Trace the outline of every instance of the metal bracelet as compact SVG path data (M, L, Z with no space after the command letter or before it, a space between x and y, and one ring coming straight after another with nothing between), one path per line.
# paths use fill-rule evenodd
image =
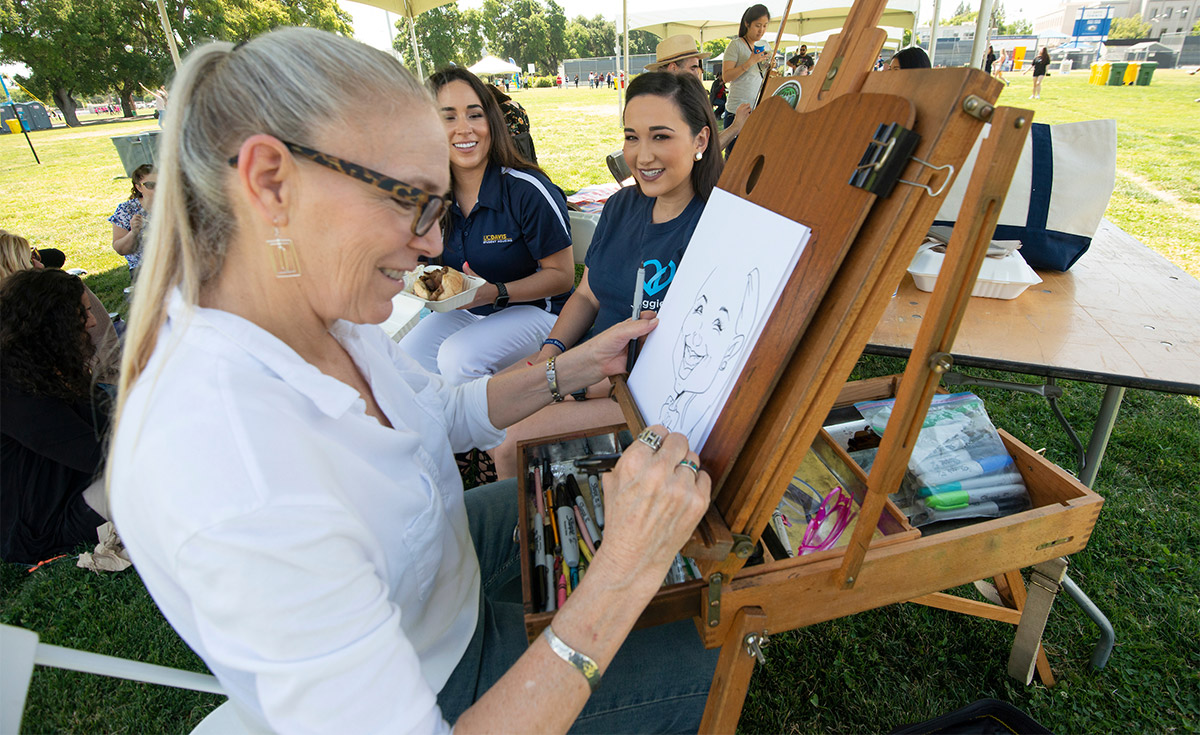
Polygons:
M584 676L588 683L590 691L594 692L600 682L601 674L598 666L593 659L575 650L558 638L549 625L543 630L543 636L554 653L577 670Z
M550 357L546 364L546 376L549 388L554 402L558 403L564 401L564 396L559 392L555 364L555 357Z

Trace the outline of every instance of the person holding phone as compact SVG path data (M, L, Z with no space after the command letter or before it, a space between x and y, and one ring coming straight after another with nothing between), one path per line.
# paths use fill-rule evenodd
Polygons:
M771 19L766 5L756 4L746 9L740 21L738 37L733 40L726 49L722 63L722 77L727 86L726 112L722 123L727 127L733 123L735 116L730 111L735 111L743 104L749 104L752 109L757 105L759 91L767 72L767 62L771 55L764 44L759 44ZM733 145L732 141L726 150L731 152Z

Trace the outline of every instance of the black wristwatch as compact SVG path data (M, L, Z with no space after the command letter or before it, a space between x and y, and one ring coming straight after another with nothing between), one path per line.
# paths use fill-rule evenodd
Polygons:
M493 308L498 310L501 309L506 308L509 303L509 295L505 283L495 283L498 293L497 297L493 303Z
M587 387L581 389L570 394L572 398L576 401L583 401L587 400Z

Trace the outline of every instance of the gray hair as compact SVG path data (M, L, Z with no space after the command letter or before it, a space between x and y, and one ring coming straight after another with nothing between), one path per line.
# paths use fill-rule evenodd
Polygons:
M357 108L382 103L434 109L430 94L397 60L385 53L345 37L309 28L282 28L237 45L216 41L190 52L170 88L171 107L159 148L155 211L145 246L145 259L134 296L121 371L119 406L153 354L171 290L179 288L186 302L197 303L201 285L219 274L237 225L228 187L233 173L229 163L247 137L264 132L285 141L311 146L324 133L354 127Z

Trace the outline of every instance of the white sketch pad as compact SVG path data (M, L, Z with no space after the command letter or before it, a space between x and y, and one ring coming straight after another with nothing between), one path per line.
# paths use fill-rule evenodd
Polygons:
M691 448L698 453L704 445L811 235L808 227L724 191L714 188L658 314L659 324L646 341L627 383L647 425L662 423L670 430L687 434Z

